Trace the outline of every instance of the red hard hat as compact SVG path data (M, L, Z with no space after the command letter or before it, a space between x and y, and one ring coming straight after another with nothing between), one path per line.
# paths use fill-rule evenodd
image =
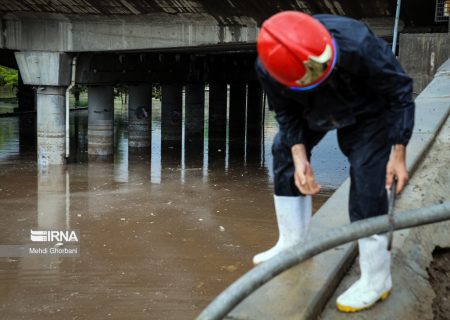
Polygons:
M308 90L320 84L329 76L333 69L335 64L337 55L334 41L327 29L317 20L309 15L295 11L285 11L274 15L265 21L262 26L257 41L257 49L260 61L264 67L273 78L284 85L297 90Z

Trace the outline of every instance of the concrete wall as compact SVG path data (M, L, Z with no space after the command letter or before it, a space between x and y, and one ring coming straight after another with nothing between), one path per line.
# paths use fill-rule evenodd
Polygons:
M442 33L438 33L434 34L400 34L399 53L399 61L407 72L414 80L414 92L418 94L431 82L436 72L438 67L444 63L448 59L450 50L449 38L448 34Z

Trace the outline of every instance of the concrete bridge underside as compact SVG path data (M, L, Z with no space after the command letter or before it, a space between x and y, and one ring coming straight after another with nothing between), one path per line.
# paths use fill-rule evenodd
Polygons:
M260 133L262 105L262 91L256 80L254 70L256 36L262 21L276 12L286 10L299 10L309 13L329 13L350 16L367 22L378 35L388 38L392 35L395 1L389 0L359 1L339 0L307 1L273 0L231 0L223 1L201 0L127 0L113 1L63 0L45 1L23 0L18 1L0 0L0 26L2 30L0 38L0 58L4 64L14 67L13 52L24 84L34 86L36 90L38 145L38 162L42 164L64 164L65 135L67 112L65 105L67 90L70 84L88 85L89 101L89 153L93 155L111 155L113 142L113 85L128 85L130 92L130 136L134 137L129 146L148 147L150 130L148 118L143 119L141 114L151 115L151 84L158 83L162 88L162 137L170 148L178 146L181 135L182 88L185 87L186 96L185 109L193 139L202 131L202 124L194 114L202 114L204 86L209 85L209 99L221 102L210 107L218 109L209 114L213 128L221 128L219 133L210 132L214 140L225 140L224 118L228 107L230 139L239 147L246 138L245 133L255 131L257 141ZM434 23L435 3L423 3L419 0L403 0L402 28L414 28L418 30L447 27L446 23Z
M0 0L1 28L0 47L5 49L20 50L35 50L75 52L88 51L107 51L195 46L254 42L257 34L258 28L265 19L276 12L286 10L300 10L310 13L329 13L349 16L367 21L373 28L380 28L380 35L389 36L392 32L392 23L395 12L395 1L389 0L360 1L338 0L309 1L271 0L231 0L223 1L201 0L134 0L106 1L71 0L41 1L23 0L19 1ZM425 28L443 27L446 23L434 24L435 1L403 0L401 18L406 28Z

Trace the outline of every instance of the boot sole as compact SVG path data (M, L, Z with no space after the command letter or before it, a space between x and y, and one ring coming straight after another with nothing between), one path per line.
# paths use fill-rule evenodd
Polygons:
M342 305L337 303L337 309L342 312L348 313L352 313L361 311L367 309L368 309L375 305L377 302L386 300L389 296L391 292L391 290L384 292L380 297L380 298L376 300L376 301L369 305L361 308L354 308L356 307Z

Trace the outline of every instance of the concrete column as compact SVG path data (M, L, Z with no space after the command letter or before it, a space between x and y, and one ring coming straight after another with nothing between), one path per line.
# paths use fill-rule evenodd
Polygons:
M57 87L47 86L38 88L37 93L37 145L38 165L42 166L64 164L65 162L65 87Z
M182 88L181 84L163 84L162 89L161 116L161 136L162 158L162 163L172 163L173 165L181 160L182 132Z
M132 148L149 148L151 140L151 88L151 84L141 84L143 85L129 86L129 101L128 108L129 112L128 123L128 146Z
M37 145L38 165L42 166L57 164L65 164L65 89L69 85L71 77L71 56L65 53L55 52L29 51L31 52L15 52L16 59L24 85L32 85L37 87L36 95L37 115Z
M244 157L245 149L245 130L246 108L246 84L243 82L238 82L230 84L230 96L229 119L229 139L230 161L239 160Z
M112 86L90 86L88 89L88 154L96 156L109 156L113 155L114 135L114 94Z
M214 82L209 84L209 110L208 133L208 147L209 159L220 157L224 159L225 155L226 141L227 108L227 84L225 83Z
M204 143L204 84L190 84L186 86L185 107L185 159L187 166L197 166L202 164Z
M261 85L256 81L248 83L247 106L247 161L257 162L261 160L261 143L263 123L262 114L263 116L263 103L262 105L263 97L263 93Z

